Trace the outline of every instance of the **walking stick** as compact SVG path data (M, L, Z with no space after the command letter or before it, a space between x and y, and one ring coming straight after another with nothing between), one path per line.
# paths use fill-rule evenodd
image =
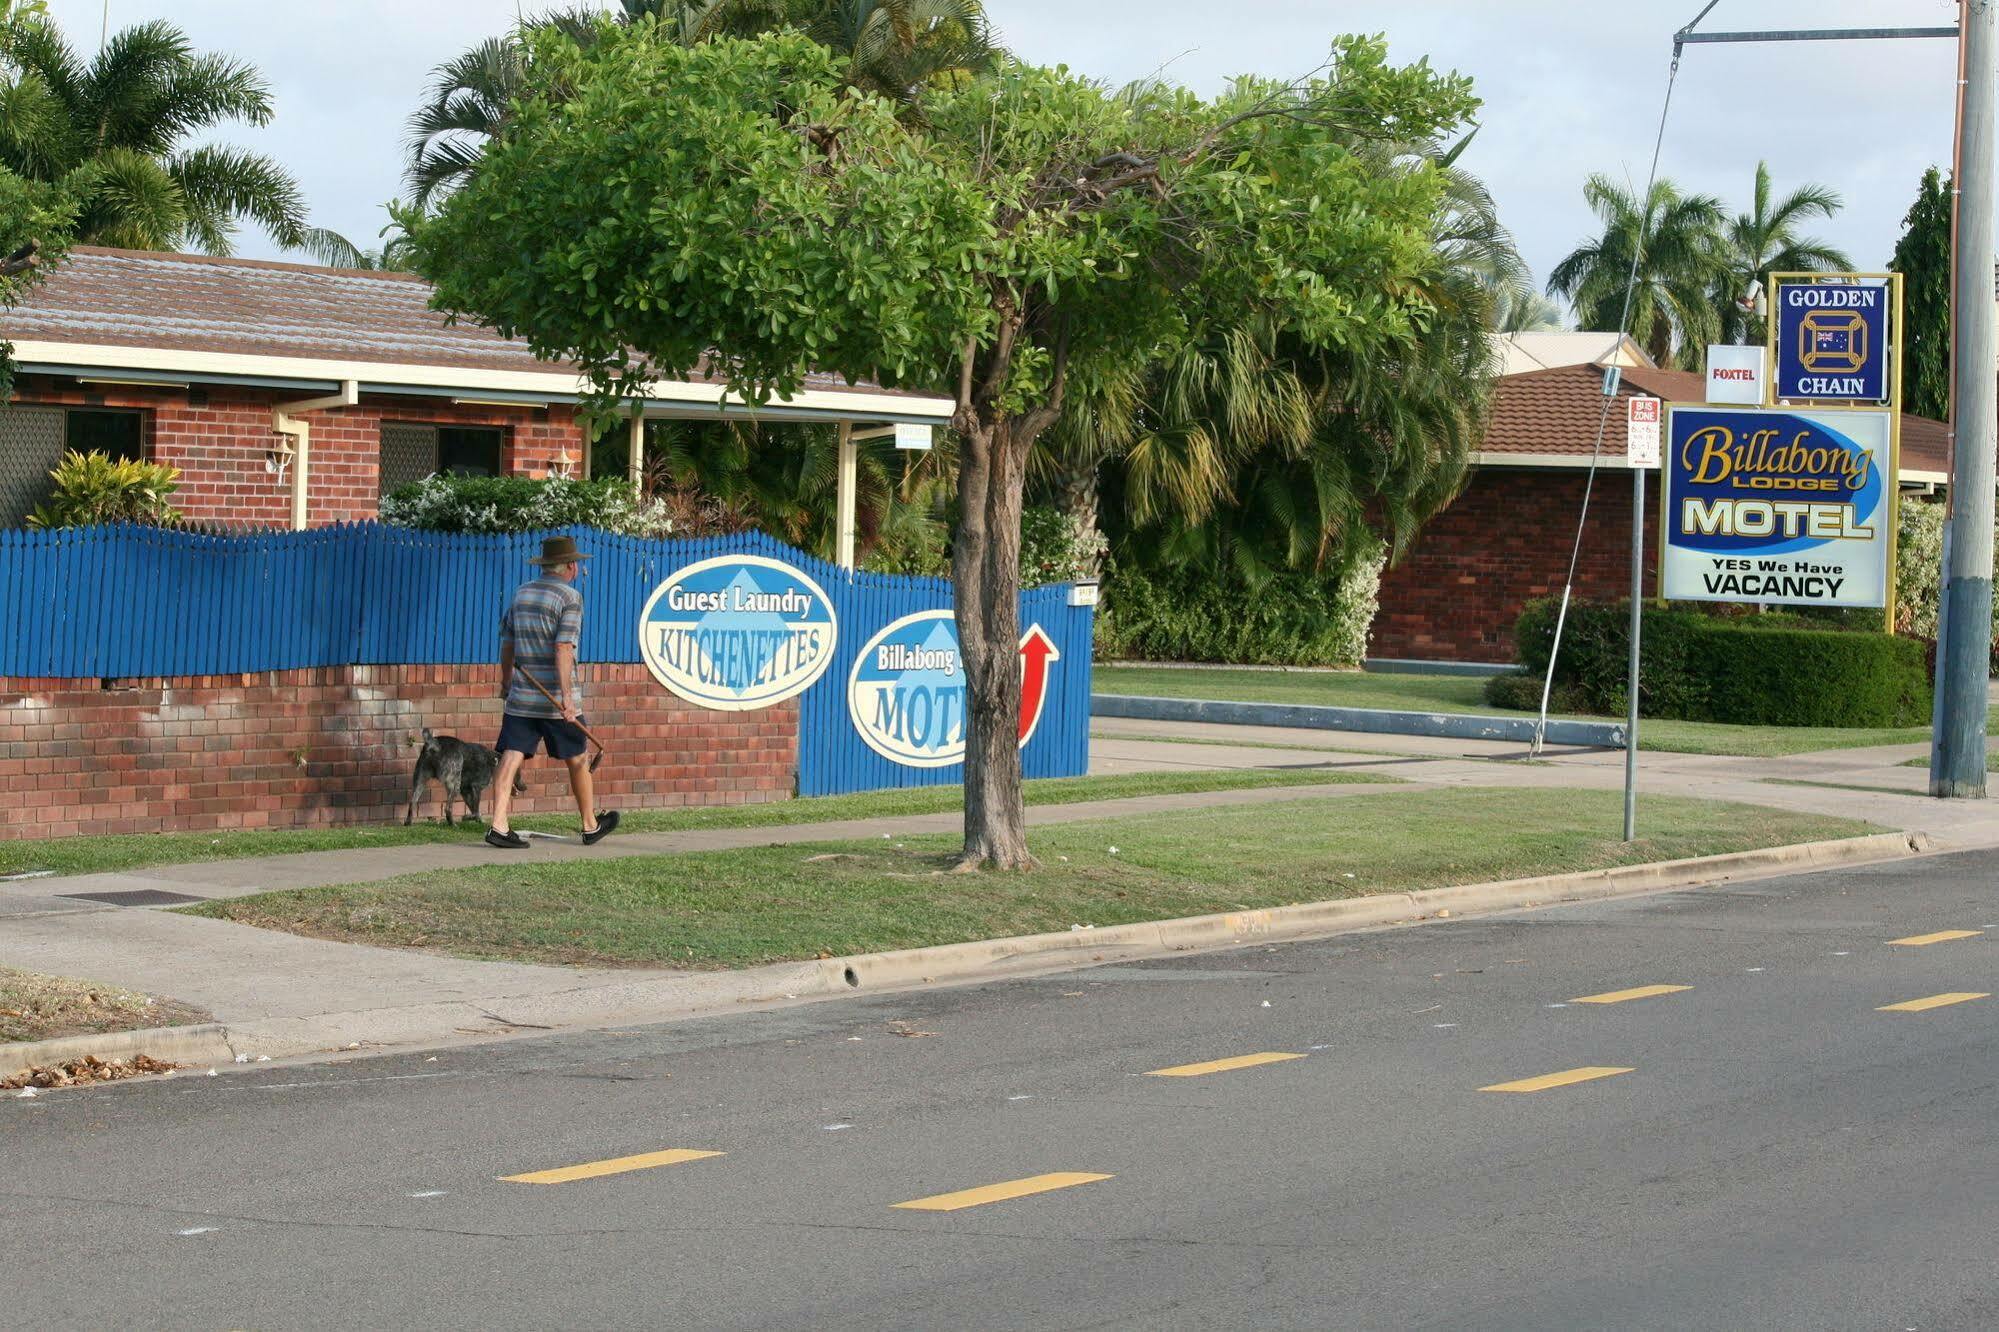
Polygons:
M588 766L590 771L594 773L605 757L606 749L602 742L585 726L579 720L568 723L578 728L589 742L596 746L596 752L592 757ZM561 710L563 705L536 677L517 661L514 668L551 704Z

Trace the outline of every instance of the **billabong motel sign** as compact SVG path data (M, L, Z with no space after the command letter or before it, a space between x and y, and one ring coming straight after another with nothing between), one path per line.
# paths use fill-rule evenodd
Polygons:
M1892 621L1894 551L1897 525L1900 399L1900 277L1892 274L1772 274L1773 305L1768 348L1728 349L1728 355L1769 359L1750 369L1769 381L1768 395L1756 405L1674 404L1669 407L1662 490L1663 522L1659 594L1669 600L1744 601L1775 605L1882 608ZM1716 390L1719 366L1710 355L1709 396L1731 397Z
M759 556L725 555L689 564L666 577L648 597L637 627L641 656L654 678L671 692L701 707L727 711L758 710L801 695L826 673L842 635L834 601L811 575L783 561ZM953 610L943 607L901 616L872 635L857 653L847 681L845 717L868 749L905 768L937 768L964 760L969 700ZM1019 745L1032 740L1047 704L1052 671L1062 655L1040 623L1029 623L1021 641L1022 701Z

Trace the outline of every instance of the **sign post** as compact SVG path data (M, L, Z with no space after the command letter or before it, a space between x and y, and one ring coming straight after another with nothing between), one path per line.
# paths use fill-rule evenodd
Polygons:
M1646 470L1661 463L1661 401L1655 398L1639 396L1627 400L1627 460L1633 483L1631 570L1623 838L1628 842L1636 839L1636 778L1642 621Z

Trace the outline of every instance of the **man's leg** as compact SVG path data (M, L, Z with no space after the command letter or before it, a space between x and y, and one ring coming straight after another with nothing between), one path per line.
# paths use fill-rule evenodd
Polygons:
M514 792L515 781L527 755L517 749L501 750L491 821L488 827L491 831L504 834L510 831L509 814Z
M579 754L565 760L573 793L582 822L582 832L594 834L598 825L597 814L594 803L594 783L587 754Z

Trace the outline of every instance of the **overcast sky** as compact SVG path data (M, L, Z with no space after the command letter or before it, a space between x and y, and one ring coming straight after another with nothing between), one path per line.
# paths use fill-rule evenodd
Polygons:
M1296 74L1317 65L1332 34L1385 32L1395 58L1470 73L1484 102L1481 130L1464 163L1487 180L1537 279L1593 228L1579 188L1588 171L1604 171L1643 183L1666 82L1672 32L1697 14L1705 0L1005 0L986 0L1005 42L1026 60L1067 65L1115 84L1158 71L1205 92L1237 73ZM1841 191L1846 210L1816 231L1867 269L1885 265L1924 166L1950 159L1955 45L1945 40L1690 46L1680 69L1660 172L1745 209L1757 160L1769 160L1780 191L1809 179ZM108 0L112 29L163 16L181 25L197 45L251 59L275 86L276 121L261 131L235 125L212 137L272 154L301 179L316 221L370 246L385 220L381 205L398 191L403 124L435 64L513 23L515 0L340 0L340 4L278 5L266 0ZM1713 31L1893 24L1938 27L1955 21L1953 0L1722 0L1701 26ZM95 49L105 0L50 0L49 7L77 47ZM275 255L265 237L245 233L243 254Z

